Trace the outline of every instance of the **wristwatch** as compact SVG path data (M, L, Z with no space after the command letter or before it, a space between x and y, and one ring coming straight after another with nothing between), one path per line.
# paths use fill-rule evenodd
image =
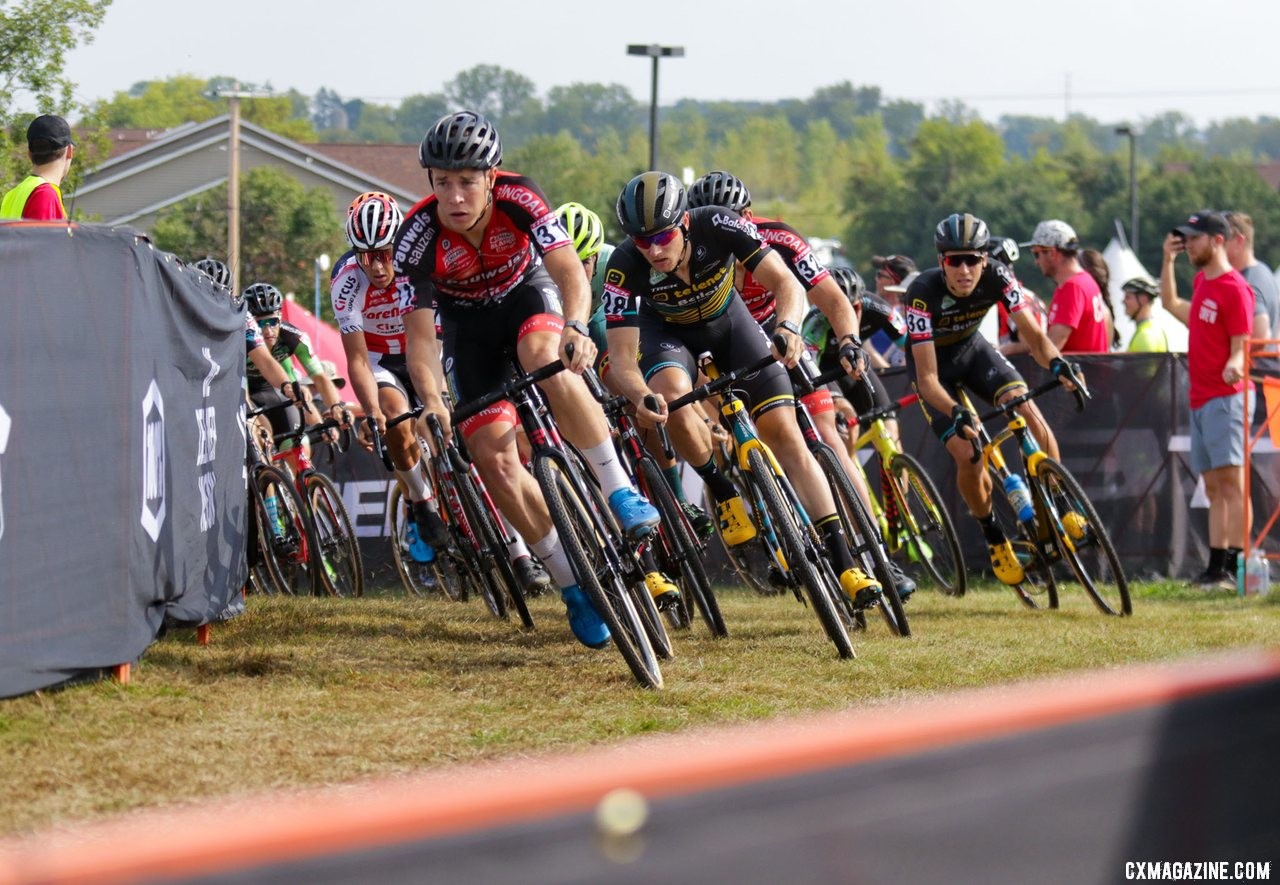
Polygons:
M795 335L800 335L800 329L795 323L789 320L784 320L776 324L778 328L784 329Z
M589 329L586 324L579 320L569 320L564 323L564 327L573 330L584 337L590 337Z

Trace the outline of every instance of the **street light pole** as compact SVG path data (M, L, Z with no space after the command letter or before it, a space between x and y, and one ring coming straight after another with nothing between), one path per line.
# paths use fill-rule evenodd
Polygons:
M1138 229L1139 219L1137 182L1136 173L1136 133L1129 124L1115 128L1115 134L1127 137L1129 142L1129 184L1130 206L1130 245L1136 256L1139 248L1139 233Z
M657 169L657 153L658 137L657 120L658 98L658 62L661 57L682 57L686 54L683 46L663 46L656 44L629 44L626 53L633 56L646 56L652 59L651 78L650 133L649 170Z

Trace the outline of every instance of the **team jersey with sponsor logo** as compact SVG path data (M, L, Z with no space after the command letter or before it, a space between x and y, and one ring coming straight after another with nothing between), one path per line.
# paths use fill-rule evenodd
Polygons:
M753 224L730 210L708 206L689 210L688 237L690 282L686 283L676 275L661 272L653 268L631 240L627 240L614 250L606 269L603 300L607 326L611 328L634 326L640 313L660 318L669 323L684 325L703 323L724 314L736 292L734 285L734 265L740 261L749 272L771 251Z
M806 240L785 222L757 217L752 219L765 243L777 251L794 275L808 291L831 274L812 252ZM756 321L763 324L775 314L776 304L774 293L747 271L742 285L741 296Z
M340 333L362 332L369 353L388 354L401 354L405 352L405 334L403 315L414 308L414 292L406 277L396 277L390 286L380 289L373 285L357 260L354 252L349 252L340 259L331 277L331 297L333 310Z
M414 206L399 229L394 248L396 275L406 277L418 295L418 307L481 307L499 302L533 273L542 263L542 255L572 244L564 227L542 192L529 178L510 172L499 172L492 191L493 208L478 250L461 235L445 228L439 219L439 204L432 194Z
M280 325L280 331L275 344L271 349L272 356L279 362L290 381L298 380L290 357L296 358L308 376L321 374L323 369L314 353L309 337L297 327L282 321ZM254 389L269 386L266 381L252 361L247 360L246 371L250 387Z
M943 270L940 266L923 271L912 283L905 296L907 331L911 345L931 341L937 346L951 345L969 339L993 305L1001 302L1012 315L1029 308L1021 285L1011 271L1000 262L988 262L974 291L965 297L957 298L948 291Z

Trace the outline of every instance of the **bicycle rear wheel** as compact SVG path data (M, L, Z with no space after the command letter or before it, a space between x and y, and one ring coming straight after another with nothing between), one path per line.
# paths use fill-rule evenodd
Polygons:
M597 612L609 628L613 642L637 681L646 688L662 688L663 680L657 657L642 619L606 551L611 546L616 550L620 539L603 537L603 520L598 524L591 514L591 504L581 496L565 472L568 468L549 455L537 455L534 461L534 473L546 502L560 542L571 565L579 587L591 601Z
M639 463L640 478L652 502L658 509L662 518L657 545L668 565L679 574L681 587L686 596L685 602L693 603L713 636L724 637L728 632L705 570L700 546L695 539L684 514L658 465L649 458L642 458Z
M785 505L783 494L764 456L756 446L748 452L749 473L747 478L759 491L766 511L781 545L789 569L799 580L824 630L842 658L854 658L853 646L833 599L818 571L818 559L822 555L811 541L807 545L792 507Z
M1077 481L1064 466L1048 457L1039 466L1035 479L1043 497L1041 503L1052 502L1051 512L1056 512L1057 518L1052 524L1058 549L1097 608L1107 615L1131 615L1132 605L1126 576L1111 539L1094 506Z
M312 514L316 540L316 559L314 567L322 586L330 596L363 596L363 567L358 542L351 521L337 489L328 477L320 473L312 473L303 480Z
M1047 554L1043 545L1048 544L1051 549L1054 543L1048 538L1040 539L1029 535L1027 526L1019 521L1013 512L997 481L992 497L993 509L1024 571L1024 580L1011 588L1019 600L1029 609L1058 608L1058 591L1053 569L1057 556L1056 549Z
M300 592L311 592L313 585L309 553L314 544L310 520L290 478L273 465L257 464L252 468L251 479L259 520L260 549L266 573L277 592L292 595ZM271 517L266 501L275 498L275 519Z
M864 566L870 561L872 573L881 585L883 601L880 607L890 631L899 636L910 636L910 626L892 575L888 568L887 557L878 531L874 530L870 516L833 450L824 443L814 448L814 455L832 490L837 510L855 560L861 560ZM852 615L851 601L845 603ZM848 598L841 592L842 602Z
M895 482L890 483L898 512L897 520L907 537L908 559L918 563L940 590L947 595L962 596L967 588L967 575L958 537L951 519L933 482L918 460L906 453L898 453L888 467Z

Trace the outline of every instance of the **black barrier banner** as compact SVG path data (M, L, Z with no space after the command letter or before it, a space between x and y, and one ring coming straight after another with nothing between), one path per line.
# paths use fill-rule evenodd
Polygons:
M125 228L0 224L0 299L6 314L0 329L0 598L0 697L24 693L137 659L165 624L194 626L241 612L246 510L243 404L243 319L205 277Z

